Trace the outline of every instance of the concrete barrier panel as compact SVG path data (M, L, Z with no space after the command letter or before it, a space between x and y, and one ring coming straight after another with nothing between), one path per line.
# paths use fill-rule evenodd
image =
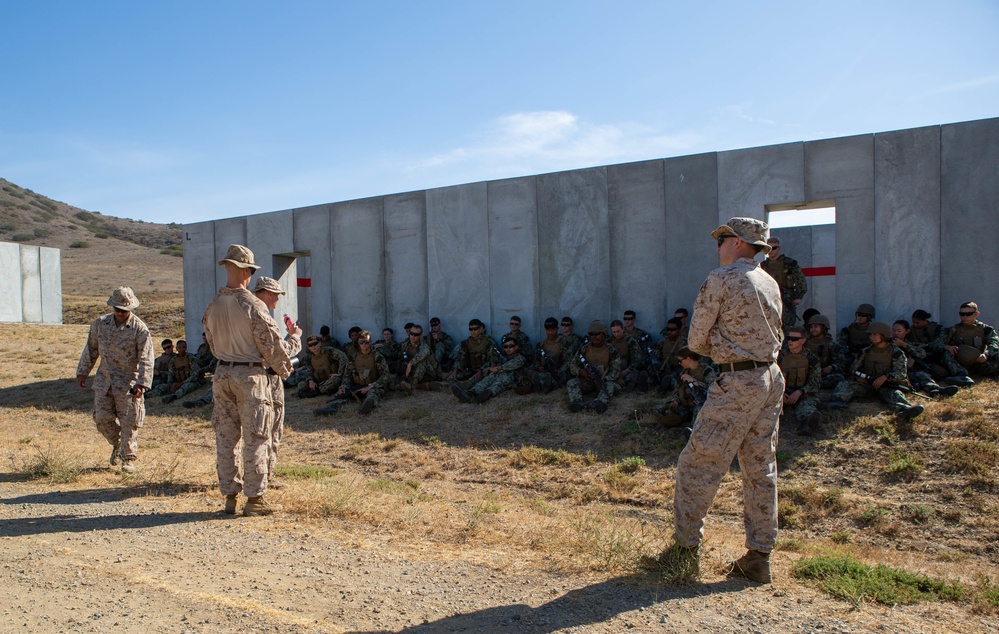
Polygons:
M965 301L976 301L982 314L980 320L999 328L999 285L989 281L999 259L999 244L994 238L999 235L999 214L995 213L999 192L999 118L941 126L941 225L942 237L940 262L941 272L941 302L939 320L947 326L958 322L958 307Z
M467 336L467 322L475 317L487 323L490 319L489 255L489 230L487 214L487 185L483 182L453 187L433 189L426 191L427 265L429 285L429 314L441 317L444 328L460 340ZM495 335L495 330L489 326L488 332Z
M400 339L401 327L408 322L418 323L429 332L427 258L426 195L423 191L386 196L384 200L386 321L381 327L392 327ZM445 331L450 326L457 325L447 323L449 316L441 316Z
M0 242L0 294L4 299L0 304L0 322L10 322L17 323L23 321L23 306L21 294L21 268L20 245L16 243Z
M655 160L607 167L608 202L611 272L611 319L621 319L625 310L634 310L636 314L636 325L656 335L665 325L667 308L664 304L667 274L664 166L663 160Z
M310 286L302 288L299 296L300 306L304 303L309 312L303 327L308 328L305 335L318 334L322 325L333 327L333 286L330 220L331 216L330 205L320 205L293 210L294 234L294 251L303 255L299 256L298 273ZM338 340L341 334L337 333Z
M378 197L347 202L332 205L330 223L332 239L332 291L335 299L333 324L334 336L342 342L346 341L347 330L355 324L365 329L380 328L385 321L382 198Z
M540 287L538 313L544 315L571 316L576 324L575 332L584 334L590 321L597 319L607 320L611 310L610 281L609 222L606 167L538 175L538 209L539 277Z
M722 152L718 153L718 220L720 224L735 216L750 217L764 219L767 205L800 202L804 201L804 156L802 142Z
M201 342L202 325L201 320L208 304L215 295L219 286L225 285L225 279L219 285L216 270L220 268L216 259L215 222L211 221L184 225L183 258L185 324L185 337L193 351Z
M537 181L535 176L489 182L487 191L489 236L489 263L491 310L489 319L493 325L490 331L499 336L508 332L509 317L517 314L522 320L521 328L535 342L539 338L544 318L537 315L537 292L539 287L537 205Z
M805 200L834 200L836 212L835 237L836 294L835 303L835 315L829 314L830 320L842 327L853 321L856 307L862 303L872 303L875 298L874 265L875 231L874 204L874 135L864 135L805 143Z
M215 269L216 289L225 285L227 281L227 277L224 266L217 265L218 261L224 258L230 244L241 244L247 247L247 234L246 229L247 217L241 217L219 220L215 222L215 252L214 261Z
M664 305L667 321L680 308L692 309L700 287L709 272L718 266L716 245L710 235L718 225L718 203L717 156L714 152L668 159L664 163L666 286ZM665 322L655 332L657 337Z
M61 254L60 249L40 247L39 252L41 280L42 323L61 324L62 320Z
M879 320L891 322L899 318L908 319L914 309L923 308L938 315L940 291L940 224L940 127L929 127L875 135L875 195L876 247L874 253L875 277L875 303Z
M280 254L288 254L294 251L294 235L293 210L252 215L246 218L246 225L247 245L254 253L256 263L261 266L256 275L280 278L282 271L276 271L273 256Z
M35 246L20 245L22 314L24 323L42 323L41 281L39 247Z

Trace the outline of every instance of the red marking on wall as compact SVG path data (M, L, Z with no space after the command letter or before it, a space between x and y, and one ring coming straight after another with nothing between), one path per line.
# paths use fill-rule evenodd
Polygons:
M802 271L806 277L829 276L834 276L836 272L836 266L828 266L826 267L815 267L803 268Z
M297 286L300 288L311 288L311 278L297 278Z

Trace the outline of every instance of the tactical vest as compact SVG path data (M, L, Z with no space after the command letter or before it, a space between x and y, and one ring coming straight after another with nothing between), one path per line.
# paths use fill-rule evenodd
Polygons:
M805 348L818 358L820 367L824 367L832 365L832 355L830 347L831 343L829 337L824 335L822 336L808 338L805 344Z
M624 361L625 366L630 366L631 362L629 341L626 335L619 340L611 338L611 344L618 352Z
M865 354L862 366L862 371L871 377L876 378L890 373L892 369L892 358L893 346L889 345L879 349L873 346Z
M379 376L374 352L368 354L358 354L354 361L354 367L355 371L352 379L355 384L359 385L366 386L378 380Z
M928 322L926 327L922 328L911 327L910 336L912 340L923 345L931 343L936 340L940 333L941 328L940 324L933 322Z
M606 346L597 347L589 345L583 355L585 359L599 370L602 376L605 376L610 366L610 348Z
M467 352L468 362L467 369L479 369L486 363L490 346L490 342L485 336L481 336L477 341L471 338L467 338L465 347Z
M553 340L546 338L541 342L540 346L548 357L556 367L559 367L563 361L562 358L562 346L558 339Z
M664 339L662 345L663 361L667 366L671 368L679 365L678 354L682 347L683 339L681 334L675 341L670 341L668 337Z
M776 259L766 258L761 265L764 270L774 278L778 285L783 290L787 286L786 282L784 262L782 260L782 256L778 256Z
M174 380L177 382L184 382L191 376L191 355L186 354L182 356L178 355L174 360Z
M313 373L313 380L317 383L323 383L333 375L333 370L331 362L325 353L321 352L318 356L313 356L311 362Z
M858 351L870 345L869 328L866 327L861 330L856 323L852 323L848 326L849 342L850 351Z
M975 348L983 352L985 348L985 330L983 326L976 322L975 324L968 326L961 324L953 327L949 339L950 345L967 345Z
M796 354L788 352L782 355L779 364L782 372L785 378L786 388L788 392L802 388L807 384L809 371L809 363L806 352L802 351L801 353Z

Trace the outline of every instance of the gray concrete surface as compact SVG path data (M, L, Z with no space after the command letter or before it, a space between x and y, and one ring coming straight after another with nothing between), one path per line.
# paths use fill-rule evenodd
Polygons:
M61 253L59 249L12 243L0 242L0 293L5 298L0 304L0 322L62 324Z
M764 218L772 211L826 203L836 206L835 225L779 231L789 239L787 253L806 266L835 266L836 276L811 279L802 309L815 306L840 326L851 321L858 303L875 303L879 319L908 318L914 308L927 308L944 323L956 322L957 303L971 299L979 300L985 322L999 319L999 288L989 282L999 256L999 216L993 212L999 193L999 118L939 126L653 160L419 191L190 225L185 250L185 296L190 340L199 341L201 312L225 277L215 263L231 242L247 242L266 271L283 268L282 284L293 284L293 276L311 278L311 289L302 288L294 303L299 319L313 332L327 323L341 340L352 324L377 329L440 317L450 333L463 338L468 319L479 317L496 336L505 332L510 314L519 314L530 337L538 339L544 317L572 315L581 333L591 319L615 320L626 308L638 311L640 326L657 333L677 307L691 307L703 278L718 262L709 232L734 214Z

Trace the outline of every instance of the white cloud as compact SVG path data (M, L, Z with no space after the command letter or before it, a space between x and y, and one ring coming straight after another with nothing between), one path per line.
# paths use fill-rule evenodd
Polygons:
M499 178L511 176L666 157L694 147L700 139L698 134L689 132L667 134L647 126L633 123L616 123L604 124L586 121L568 111L536 111L514 113L499 117L475 134L469 143L426 157L412 160L403 169L411 177L447 172L452 183Z

